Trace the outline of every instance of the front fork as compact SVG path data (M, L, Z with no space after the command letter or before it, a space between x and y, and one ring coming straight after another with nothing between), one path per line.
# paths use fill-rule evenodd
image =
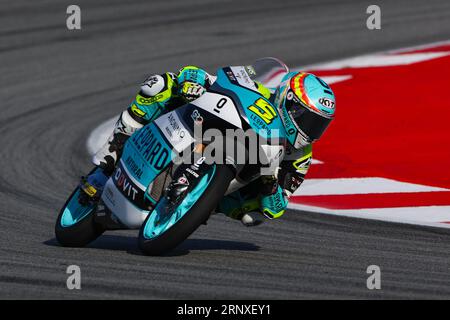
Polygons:
M167 210L177 207L183 200L188 193L194 188L195 188L199 181L212 166L206 162L206 158L202 154L205 148L205 144L197 144L194 148L192 153L194 156L192 164L183 163L178 166L172 176L172 181L165 190L164 196L167 202Z
M209 167L209 165L205 163L205 157L201 157L192 164L180 164L173 174L172 181L166 189L164 195L170 204L177 205L183 200L185 195L196 186L201 177L205 174Z

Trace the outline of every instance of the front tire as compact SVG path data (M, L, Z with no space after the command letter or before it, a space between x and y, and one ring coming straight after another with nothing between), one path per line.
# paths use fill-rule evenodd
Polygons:
M230 183L234 178L234 172L228 165L216 165L213 175L206 189L187 212L172 226L156 237L148 239L145 235L146 224L150 222L151 216L158 213L154 211L148 215L139 232L139 246L142 252L148 255L160 255L174 248L182 242L194 232L199 226L207 221L210 215L224 195Z
M78 202L78 195L80 189L76 188L64 205L59 214L55 226L55 235L57 240L62 246L69 247L83 247L98 238L105 230L101 225L97 224L94 220L97 209L97 205L90 207L83 207ZM70 209L74 212L77 210L83 210L79 216L73 214L69 217L66 215L71 214Z

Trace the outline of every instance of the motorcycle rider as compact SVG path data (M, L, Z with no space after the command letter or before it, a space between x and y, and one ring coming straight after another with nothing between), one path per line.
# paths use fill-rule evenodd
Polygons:
M213 83L214 77L210 75L205 71L195 66L187 66L180 69L178 74L167 72L160 75L156 74L149 77L141 84L139 92L127 109L122 112L109 139L104 145L93 157L93 163L103 169L107 175L111 175L116 163L120 156L125 142L133 133L154 120L164 113L171 111L180 106L201 96L209 87Z
M299 72L287 73L273 94L260 83L256 83L258 90L278 108L280 116L287 130L288 143L285 155L276 173L270 176L262 176L246 186L223 198L216 210L249 226L256 225L262 222L253 212L257 211L269 219L279 218L285 211L289 198L302 183L312 161L312 143L319 139L334 117L335 99L331 88L321 79L311 74ZM121 154L125 141L135 132L161 115L201 96L214 82L215 78L204 70L194 66L187 66L180 69L177 75L171 72L151 76L143 82L137 95L128 108L122 112L109 139L93 157L93 163L103 169L104 174L110 177ZM102 189L103 181L97 181L92 176L83 180L81 187L86 193L93 188Z

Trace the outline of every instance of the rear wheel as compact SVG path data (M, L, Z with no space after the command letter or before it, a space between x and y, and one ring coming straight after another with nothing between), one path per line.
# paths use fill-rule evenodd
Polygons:
M212 212L222 198L234 176L233 170L228 165L212 165L203 175L198 181L197 185L188 192L180 204L174 208L170 208L170 205L165 197L162 197L155 208L147 217L140 229L139 236L139 247L145 254L152 255L160 255L172 249L181 243L201 225L206 222Z

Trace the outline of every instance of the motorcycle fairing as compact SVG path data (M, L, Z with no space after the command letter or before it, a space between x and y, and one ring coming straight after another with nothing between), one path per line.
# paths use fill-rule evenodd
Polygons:
M248 122L252 129L262 137L269 140L274 138L284 140L286 137L282 121L277 110L269 100L263 97L254 84L253 87L249 84L245 86L241 84L249 81L253 82L247 72L245 67L226 67L217 71L217 80L210 89L216 92L222 92L229 95L229 91L234 92L234 102L243 112L245 116L244 120ZM247 80L238 81L235 77L244 77L246 74Z

